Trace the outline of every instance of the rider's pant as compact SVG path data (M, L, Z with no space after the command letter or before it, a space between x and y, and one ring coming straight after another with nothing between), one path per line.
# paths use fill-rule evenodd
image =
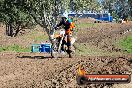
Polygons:
M68 43L67 44L68 50L71 51L71 43L72 31L69 29L65 31L65 34L67 37L66 41L65 39L63 39L62 44L61 50L64 51L64 44Z
M66 30L67 40L67 46L69 51L71 52L71 43L72 33L71 29L67 29L69 30Z

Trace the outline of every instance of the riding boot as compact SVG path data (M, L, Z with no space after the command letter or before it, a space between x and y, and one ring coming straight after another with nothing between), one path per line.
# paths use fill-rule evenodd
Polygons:
M66 44L65 40L62 40L61 49L63 51L65 51L65 49L64 45Z
M72 58L71 52L72 54L71 46L68 46L67 54L68 53L69 54L69 58Z
M72 58L72 56L70 52L69 54L69 58Z

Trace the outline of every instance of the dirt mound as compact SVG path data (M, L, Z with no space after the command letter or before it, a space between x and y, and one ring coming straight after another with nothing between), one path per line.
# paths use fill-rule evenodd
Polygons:
M80 23L93 23L97 20L93 18L88 17L90 18L84 19L81 18L77 19L77 24Z
M115 42L121 38L126 37L124 36L131 35L132 33L132 27L131 22L129 23L124 24L110 23L103 23L103 24L101 23L97 25L99 26L95 27L89 27L86 29L80 29L78 33L78 41L76 42L81 43L88 43L92 45L96 46L102 49L112 52L112 51L116 51L117 52L122 50L118 48L119 47L114 46L113 42Z

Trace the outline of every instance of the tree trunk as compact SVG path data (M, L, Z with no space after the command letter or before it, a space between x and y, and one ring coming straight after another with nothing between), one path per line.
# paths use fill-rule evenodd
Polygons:
M7 23L9 24L6 24L6 35L9 36L13 37L13 28L11 23Z
M14 34L14 37L16 37L22 28L20 28L21 24L22 23L18 23L18 25Z
M19 28L17 28L15 32L14 37L16 37L17 36L21 29Z

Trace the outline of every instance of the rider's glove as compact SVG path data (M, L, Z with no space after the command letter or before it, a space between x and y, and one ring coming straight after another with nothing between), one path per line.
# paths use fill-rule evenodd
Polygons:
M56 31L58 28L57 26L54 27Z
M53 40L54 39L54 35L50 35L50 39Z

